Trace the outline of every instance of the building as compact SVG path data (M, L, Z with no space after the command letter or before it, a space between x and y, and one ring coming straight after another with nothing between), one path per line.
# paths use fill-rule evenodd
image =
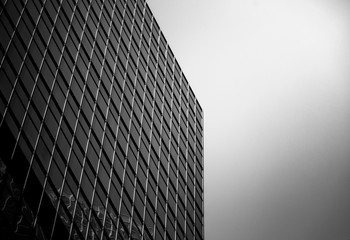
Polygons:
M16 1L4 0L0 3L0 170L0 239L204 239L203 196L203 112L145 0L133 1L121 1L106 0L94 1L20 0Z

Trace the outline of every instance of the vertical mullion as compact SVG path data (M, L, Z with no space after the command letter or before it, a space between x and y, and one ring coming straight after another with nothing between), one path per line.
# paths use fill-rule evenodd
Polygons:
M183 124L183 117L182 119L183 113L182 108L181 106L186 103L184 100L184 98L181 86L182 85L182 81L184 81L181 69L179 82L181 83L179 84L180 88L179 90L180 94L180 105L179 109L180 117L179 132L180 142L179 148L182 148L180 147L181 143L181 134L182 136L181 128L181 124ZM185 180L185 186L184 190L185 194L183 199L185 204L184 207L185 210L184 214L183 212L185 221L184 224L184 233L186 237L187 235L187 216L186 212L187 204L187 190L186 186L187 182L187 162L184 163L185 169L185 173L179 173L182 174L182 175L185 174L184 176ZM183 160L187 159L187 148L185 154L185 159ZM187 137L187 131L185 132L186 136L184 136L186 141ZM184 143L187 144L187 141ZM181 155L180 151L179 154Z
M109 179L107 190L106 208L105 212L107 209L109 202L109 196L112 183L113 174L113 170L115 162L117 147L117 139L115 139L113 147L113 151L111 167L109 174L110 178ZM117 218L115 239L117 238L119 230L120 208L121 201L120 200L117 214ZM108 108L108 110L112 99L112 97L111 99L112 93L113 89L114 91L113 80L109 90ZM117 70L118 57L118 53L115 58L113 69L113 75L114 77ZM125 13L125 9L126 3L124 3L124 7L122 15L122 22L121 28L117 30L121 33L123 30L123 25ZM118 136L119 132L120 114L119 115L117 121L117 126L118 126L115 131L115 135L113 136ZM121 34L119 34L117 49L117 54L120 50ZM122 93L121 100L121 101L118 107L119 113L121 108L123 99L124 97L124 93ZM114 12L117 11L115 5L114 8L111 19L111 23L113 26L113 22ZM110 35L111 29L113 27L110 27L109 35ZM124 88L124 83L123 85L123 90ZM116 0L114 3L115 3L116 6Z
M147 151L148 151L148 155L144 156L147 162L146 178L145 189L144 204L145 204L143 212L143 219L145 220L146 217L147 207L147 199L148 201L147 194L148 192L150 168L149 169L151 154L150 156L151 151L152 125L151 126L151 130L148 134L149 134L149 139L150 139ZM141 126L143 125L145 120L144 116L144 112L148 110L145 109L145 105L147 82L151 80L149 76L149 74L150 50L151 38L149 38L147 43L146 46L148 47L147 52L147 57L146 61L147 61L146 67L146 71L144 89L142 99L142 111ZM142 11L142 26L144 29L146 10L146 3L144 3ZM155 226L149 227L146 226L146 229L151 228L153 229L151 233L152 237L156 236L155 235ZM144 222L142 229L142 234L144 237L145 231L145 221ZM141 39L140 43L142 46L142 40L143 42L142 36ZM151 23L152 25L153 20L152 18Z
M194 193L195 199L196 202L197 188L201 187L199 186L197 186L197 176L196 178L197 170L197 165L198 163L201 169L201 173L199 173L203 176L203 148L202 147L201 156L202 156L201 159L197 159L197 145L199 144L196 136L195 143L196 141L195 152L195 166L194 170L195 170L194 174L195 182L195 189ZM202 213L201 215L202 227L200 230L202 234L203 234L202 239L204 239L204 220L203 216L204 208L203 198L204 196L203 191L200 197L202 200L202 204L201 209L200 209ZM197 101L195 101L195 113L197 113L197 111L200 111L202 116L203 113ZM201 129L201 136L202 134L201 143L200 143L203 147L203 129ZM201 185L203 188L204 190L204 176L201 180ZM198 121L195 121L196 128L195 129L196 135L198 134L197 129ZM195 205L195 209L197 209L197 204L193 204ZM200 161L199 163L197 162Z
M99 157L98 170L99 168L104 142L104 140L106 136L106 129L108 116L109 114L111 98L112 94L113 84L112 82L109 91L108 101L107 106L107 110L105 114L105 120L103 128L103 133L100 151L99 152ZM100 73L100 79L102 78L103 70L105 65L106 59L106 55L107 49L110 43L109 38L113 24L113 19L116 7L116 2L115 0L112 11L111 19L109 23L108 34L106 45L104 51L103 61L101 69L99 75ZM105 201L104 207L104 211L102 225L103 230L101 234L100 239L102 240L104 236L106 219L107 215L107 209L109 198L110 189L110 185L111 181L109 181L107 192L107 197ZM110 235L113 233L113 229L112 222L111 223ZM94 185L96 189L96 187L97 177L96 176ZM112 170L113 168L113 164L112 162L111 169ZM111 178L111 173L110 175L110 180ZM97 169L97 173L98 175L98 171Z
M10 46L13 41L13 39L16 33L16 29L17 29L19 24L22 19L22 16L25 10L26 6L28 2L28 0L25 1L27 2L25 2L19 17L16 24L13 32L11 36L8 44L6 48L2 59L0 63L0 65L1 67L3 63L8 52ZM34 35L35 31L37 28L38 21L40 20L41 13L40 11L38 19L35 25L36 25L35 28L33 32L33 37ZM3 5L3 9L1 10L0 14L1 16L6 7L8 0L6 0L6 1ZM44 5L43 3L43 7L44 9ZM1 122L0 127L2 124ZM14 86L13 90L15 88ZM5 110L4 113L6 112ZM29 47L28 48L29 50Z
M170 153L172 137L171 131L172 123L173 125L172 115L170 115L170 119L169 128L170 133L169 140L167 144L167 147L169 151L167 157L167 177L166 182L167 186L166 191L166 199L165 214L166 212L165 221L165 232L164 239L166 238L166 234L168 222L168 208L169 204L168 203L169 195L170 175L170 169L171 153ZM164 55L166 56L166 58L164 64L165 65L164 69L165 73L167 72L168 65L166 64L168 55L167 52L169 47L167 43ZM166 84L164 84L163 91L163 101L165 105L166 98L165 97L166 88ZM173 102L173 96L169 105L172 106ZM163 113L164 113L164 106L163 107ZM166 78L166 74L165 74L164 78ZM163 115L162 113L163 118L164 120L164 114ZM172 84L173 86L173 82L172 80Z
M179 187L180 183L179 180L179 176L181 173L179 170L180 160L180 156L181 132L181 111L182 97L180 93L179 97L179 106L177 107L178 109L179 114L178 117L179 120L178 121L179 125L177 126L178 130L177 143L177 153L178 153L176 161L176 167L177 165L176 174L177 179L176 186L176 201L177 205L176 212L176 217L177 217L179 210L179 209L178 205L182 203L181 202L179 199ZM176 76L175 75L176 67L175 69L176 61L174 61L174 81L176 81L176 80L180 81L180 79L175 79ZM186 235L186 232L184 228L184 235ZM174 88L176 88L176 86L174 83ZM181 91L179 91L180 92L181 94Z
M123 164L122 186L121 190L120 191L120 200L118 208L119 215L117 219L117 227L118 227L117 231L119 234L119 230L120 222L124 229L125 228L121 212L123 200L125 185L124 186L126 173L127 163L127 157L125 157ZM120 113L123 105L125 101L125 91L127 74L127 70L129 66L129 63L130 53L129 50L127 54L126 58L125 71L123 74L122 93L119 109L118 109ZM119 39L119 44L122 44L122 35L126 33L125 28L127 28L126 23L125 25L125 20L127 8L127 1L125 1L123 7L123 12L122 21ZM128 152L130 136L130 124L131 118L130 118L128 126L129 133L127 137L127 143L125 151L125 155L127 156ZM118 119L118 127L120 124L121 118L121 114L119 114ZM129 232L129 237L131 234L131 230L130 226L128 230ZM123 50L118 46L118 53ZM128 51L130 47L131 41L129 41L128 47ZM130 216L127 216L127 217L130 223L131 221ZM131 33L130 31L130 36L128 36L129 40L132 37ZM117 141L116 139L115 146L116 147L118 139ZM119 134L123 134L118 131L118 136Z
M186 104L185 102L187 108L186 111L186 161L186 169L185 167L186 172L185 177L186 175L186 187L185 207L186 211L188 208L187 207L188 203L188 198L189 194L188 191L189 165L188 161L189 157L188 158L189 152L189 129L189 120L188 122L189 116L189 93L189 86L187 82L186 83L186 95L187 99ZM188 81L184 78L183 72L181 70L182 82L181 82L183 85L184 81ZM187 222L188 222L187 218L190 213L187 211L186 212L186 230L188 225Z
M125 88L128 68L129 69L131 67L129 63L131 60L132 62L131 57L130 50L132 42L132 34L134 30L134 26L136 10L136 3L135 1L131 22L132 20L132 25L130 31L130 36L127 36L129 40L128 47L128 51L126 65L126 71L124 72L124 76L123 93ZM128 124L128 129L127 144L125 152L126 153L126 157L124 161L123 181L124 184L125 182L127 163L128 159L127 158L129 150L130 143L131 131L132 120L134 116L133 111L131 111L130 116L130 118ZM130 216L128 216L129 220L129 230L128 228L129 234L129 240L131 237L132 233L133 219L134 203L132 203L131 202L132 206ZM135 99L135 88L134 88L132 97L131 102L131 106L133 107ZM123 200L125 185L123 185L121 193L121 199ZM123 20L124 20L126 12L128 8L127 6L127 2L126 1L125 6ZM131 197L133 201L134 202L135 198L135 192L136 188L133 189L133 194ZM137 71L135 77L133 84L136 85L137 77ZM136 186L136 177L135 175L133 184ZM119 212L121 212L121 201L120 204ZM125 21L123 21L123 27L125 27ZM135 172L137 173L137 162L136 164L136 168ZM123 98L121 102L125 102Z
M198 143L197 142L197 138L195 135L194 142L194 175L194 192L193 194L194 202L193 206L194 204L194 233L195 239L197 234L196 227L196 216L197 206L195 202L196 200L197 191L196 190L198 186L197 185L196 175L197 171L197 160L196 155L197 151L197 147L196 147ZM197 121L194 121L195 125L194 127L195 133L196 136L197 134ZM196 113L197 105L197 101L195 101L195 105L194 107ZM194 116L195 118L197 117L195 116Z
M175 203L176 205L174 210L175 214L175 221L174 225L175 229L175 240L178 238L177 231L178 233L177 227L178 229L178 223L177 219L178 215L178 205L180 204L179 197L179 169L179 162L180 146L179 148L180 140L180 133L181 131L180 126L178 123L180 121L175 121L175 126L177 128L178 134L176 137L178 139L173 139L176 141L176 145L177 149L176 148L177 153L176 162L176 169L175 198ZM175 81L176 81L175 76L175 58L173 55L172 64L172 84L171 88L172 96L172 108L176 108L177 107L175 102L174 99L176 96L174 93L174 88L176 88ZM180 119L181 119L180 111L178 111L179 115L174 117ZM173 114L171 114L172 118L173 121ZM181 102L179 99L179 103L181 104ZM180 106L177 108L181 108Z
M147 66L146 79L152 81L149 76L148 78L150 67L149 69L149 64L151 60L150 57L151 51L152 33L152 28L154 20L153 16L151 19L150 28L150 36L148 44L148 52L147 57L148 55L147 62ZM152 135L153 129L153 124L151 124L150 132L149 133L149 139L150 139L148 147L148 153L149 151L148 158L148 166L150 165L151 157L151 153L152 149L151 149L153 134ZM151 123L153 122L154 111L155 107L155 100L156 88L154 88L152 95L152 106L151 119ZM154 221L153 230L152 236L155 236L156 230L156 217L157 213L155 211L153 218ZM146 194L147 196L148 191L150 168L148 168L147 175ZM145 102L146 94L146 90L144 96L144 100ZM155 203L155 210L156 208L157 200ZM146 84L147 86L147 81Z
M93 209L93 205L96 191L96 187L101 158L99 158L98 161L96 172L93 189L91 200L91 206L89 212L87 228L85 239L86 238L87 240L89 231L91 221L91 217ZM96 108L97 106L101 83L101 75L100 75L98 80L98 84L95 99L93 110L93 113L91 119L91 127L89 133L89 141L90 139L91 133L93 126L93 121L99 121L93 116L96 115ZM97 41L97 37L100 26L102 13L104 9L104 0L103 1L101 5L101 9L99 13L97 27L96 26L96 31L94 37L94 42L92 48L92 52L90 58L91 60L93 55L93 54ZM90 60L90 64L87 73L90 71L90 67L92 62ZM101 67L101 72L102 74L103 65ZM86 154L88 149L86 147ZM103 225L101 229L103 232ZM103 145L101 145L101 151ZM89 4L93 4L92 2ZM103 137L102 140L103 142Z
M171 132L172 127L173 129L174 122L173 118L173 114L170 114L170 122L169 127L170 131L169 144L169 150L171 149L172 141L176 140L177 139L173 139L173 135ZM169 151L168 158L169 161L167 170L169 174L167 180L167 186L168 184L167 193L167 202L169 198L169 193L170 175L170 171L171 151ZM174 104L174 94L173 90L174 86L174 74L173 69L172 69L172 73L171 90L171 97L170 108L173 108ZM175 214L174 228L175 236L171 236L176 240L177 236L176 231L176 216ZM169 50L169 46L167 43L166 48L166 54L168 60L169 54L167 53ZM174 64L170 67L174 69ZM176 214L176 209L174 209L174 213ZM168 68L168 64L166 64L166 68ZM172 60L171 58L172 62L174 62L173 58ZM176 205L175 206L176 208L177 203L175 202ZM174 199L175 201L177 200L175 199ZM168 208L168 203L167 206Z
M137 179L139 169L140 153L140 147L142 135L142 126L144 119L144 106L145 108L144 102L145 92L144 90L143 97L143 101L141 115L140 119L141 125L140 129L138 129L139 137L137 142L137 146L138 150L137 154L136 171L135 169L136 174L134 180L134 185L135 187L133 193L133 200L135 204L135 198L137 189ZM136 65L138 70L139 63L140 64L140 58L142 43L143 39L142 41L143 32L142 32L144 25L144 11L142 15L140 30L141 28L140 39L138 43L137 61ZM144 198L143 198L143 210L141 214L140 212L140 216L142 213L142 218L143 223L142 223L140 231L141 231L141 236L144 237L145 233L145 224L144 222L146 210L146 194ZM134 14L133 25L134 25L136 20L135 19L137 8L137 2L135 2L134 7L134 11L133 16ZM135 99L136 91L136 87L135 88L133 92L133 105L135 104L134 97ZM136 73L134 85L136 86L136 82L137 82L138 71L136 71ZM133 205L132 212L132 217L134 220L134 217L135 205ZM146 85L145 83L144 88L145 90Z
M0 3L2 5L2 9L0 11L0 15L1 15L6 7L6 5L8 1L9 0L5 0L4 3ZM1 64L0 63L0 65L1 65Z
M130 232L130 238L132 234L132 221L136 222L135 221L134 215L135 207L135 199L137 180L138 167L139 159L139 155L140 151L139 151L141 139L141 133L137 141L137 149L138 149L136 158L137 158L135 170L134 183L133 181L134 186L132 199L133 201L131 212L130 220L130 224L129 228ZM131 101L132 109L135 103L136 88L138 73L138 71L136 71L135 77L133 80L134 88L132 94L133 96ZM134 31L135 25L135 18L137 7L137 3L135 0L133 12L132 26L131 31L130 40L132 39L132 35ZM134 111L132 111L131 114L129 125L129 136L128 141L130 144L131 128L132 122L134 118ZM140 55L140 51L141 39L140 39L138 44L137 44L139 48L137 54L136 66L138 67ZM129 52L131 47L132 41L130 41L129 46ZM139 133L141 132L141 129L138 129ZM128 59L128 61L130 57L130 53ZM141 230L141 235L142 233L142 228Z
M159 207L159 192L163 190L164 189L160 189L159 182L161 165L161 161L164 161L168 159L161 159L161 152L162 146L163 144L161 140L162 138L164 115L163 117L164 103L164 95L163 95L161 100L162 102L162 106L160 106L162 113L161 111L160 128L160 138L159 140L160 142L158 150L158 156L159 160L157 166L158 164L157 179L156 202L156 214L158 216L157 211ZM158 29L157 46L157 54L156 58L157 63L156 68L156 80L158 76L158 71L162 71L163 70L159 70L159 61L161 61L161 58L159 57L160 53L160 48L159 44L160 38L160 29ZM165 226L163 234L163 239L166 239L166 219L165 222L164 226ZM156 89L160 89L157 80L156 81ZM165 86L164 84L162 90L160 91L164 92L164 88ZM150 30L153 30L154 25L152 25L152 29ZM165 213L165 220L166 218L166 211ZM154 104L158 104L155 101ZM156 222L157 220L158 222L157 217L156 217ZM160 226L158 225L156 224L156 226ZM154 113L152 116L153 117Z

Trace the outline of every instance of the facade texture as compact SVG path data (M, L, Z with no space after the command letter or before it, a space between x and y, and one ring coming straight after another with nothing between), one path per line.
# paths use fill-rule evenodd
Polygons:
M203 196L203 112L149 8L145 1L99 0L95 1L81 0L1 0L0 6L0 235L1 239L204 239Z

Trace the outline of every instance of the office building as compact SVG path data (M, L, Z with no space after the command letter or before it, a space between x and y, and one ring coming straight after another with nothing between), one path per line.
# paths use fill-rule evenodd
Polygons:
M0 239L198 239L204 239L203 178L203 112L145 0L133 1L99 0L95 1L77 0L16 0L3 0L0 4L0 85Z

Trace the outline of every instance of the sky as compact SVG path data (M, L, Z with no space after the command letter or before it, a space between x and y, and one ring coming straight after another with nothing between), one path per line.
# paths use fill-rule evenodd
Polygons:
M350 33L350 0L211 0L148 0L149 5L204 111L204 173L205 239L238 240L350 240Z

